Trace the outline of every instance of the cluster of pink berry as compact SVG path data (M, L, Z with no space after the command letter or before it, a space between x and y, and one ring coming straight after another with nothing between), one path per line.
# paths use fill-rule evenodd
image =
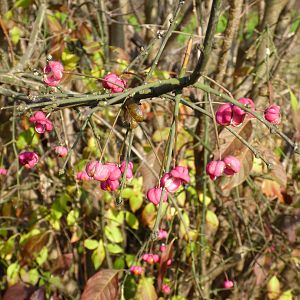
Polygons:
M168 193L173 193L177 191L180 187L182 184L186 184L189 183L190 179L187 168L182 166L177 166L169 172L164 174L161 178L160 181L160 187L155 187L148 190L147 195L148 200L152 202L155 206L159 204L162 193L162 188L166 189L163 195L163 201L165 202L167 201Z
M117 190L119 188L120 184L119 180L124 173L126 168L126 161L123 161L119 167L116 163L110 162L103 164L96 160L94 160L89 162L86 166L85 171L78 172L76 178L79 180L86 181L94 179L100 182L100 186L102 190L113 191ZM133 163L129 161L127 165L126 178L129 180L133 178Z
M206 167L206 172L210 177L213 181L214 180L218 177L224 174L230 176L234 175L234 174L239 172L240 168L240 162L236 157L232 156L227 156L222 160L214 160L209 162Z
M245 112L242 108L237 106L230 103L227 103L220 105L216 113L216 122L221 125L226 126L230 125L234 126L238 126L242 124L246 117L247 116L251 116L249 113ZM276 125L280 124L281 120L280 113L280 106L273 104L264 110L264 118L269 122ZM237 101L239 102L253 111L255 111L255 107L254 103L251 99L247 98L242 98Z
M102 84L105 89L109 89L112 93L116 93L123 92L126 87L126 81L122 79L115 74L113 73L108 73L102 80Z
M238 106L234 105L230 103L226 103L221 105L220 105L216 113L216 122L221 125L226 126L230 125L234 126L238 126L243 123L243 122L247 115L249 116L250 115L243 110L243 109ZM255 106L252 100L247 98L242 98L238 100L238 101L246 107L248 107L253 111L255 110Z
M40 134L44 134L47 130L49 132L53 130L53 126L52 122L48 119L47 119L45 114L41 111L37 111L34 115L29 118L29 121L34 124L35 128L35 131ZM39 158L38 154L32 151L22 151L19 155L19 163L23 166L28 169L31 169L35 167L39 160ZM68 153L68 149L65 147L61 146L57 146L53 149L57 155L61 157L65 157Z
M150 265L160 262L160 256L157 254L150 253L146 253L142 256L142 260ZM134 265L129 268L131 274L132 274L136 276L140 275L144 273L144 268L140 266ZM166 284L162 284L161 289L164 294L170 294L171 290L170 286ZM158 235L158 239L164 239L168 237L168 235L167 231L160 229ZM163 243L160 247L161 252L165 251L166 247ZM169 259L168 260L166 264L167 266L171 266L173 260Z

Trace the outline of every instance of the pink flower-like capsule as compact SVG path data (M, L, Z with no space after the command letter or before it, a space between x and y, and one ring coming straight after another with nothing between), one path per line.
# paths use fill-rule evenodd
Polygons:
M278 125L279 125L281 121L280 110L280 106L273 104L274 105L270 105L264 112L264 116L266 120L273 124Z
M160 245L160 251L163 252L166 250L166 245L164 243Z
M126 176L127 179L129 180L133 178L133 164L132 162L128 162ZM120 171L121 169L122 174L124 174L126 165L126 161L123 161L120 166Z
M155 254L144 254L142 257L143 260L149 264L153 264L159 262L160 258L159 255Z
M165 173L160 180L160 185L165 188L168 192L173 193L177 191L180 187L182 183L182 180L178 178L173 177L171 174L172 173Z
M112 93L116 93L123 92L123 91L126 86L126 81L117 76L115 73L108 73L103 79L102 84L104 88L109 89L110 89Z
M165 284L162 284L162 288L161 289L164 294L169 295L171 292L171 287L170 289L169 285Z
M218 177L222 175L225 168L225 164L224 161L218 160L214 160L209 162L206 167L206 173L210 176L211 180L215 180Z
M132 274L138 276L136 275L141 275L143 272L143 268L140 266L131 266L130 269L130 271Z
M120 168L114 163L106 163L105 166L107 166L109 169L110 173L108 179L110 180L114 180L112 181L118 180L121 176L122 173L121 172Z
M166 264L167 266L171 266L172 263L172 259L169 259Z
M227 103L220 105L216 112L216 122L221 125L226 126L230 125L231 123L232 117L232 113L233 105L230 103Z
M234 105L232 109L232 116L231 125L236 126L240 125L244 120L245 118L248 113L241 108L235 105ZM238 101L246 107L252 110L253 111L255 111L255 105L251 99L247 98L242 98L238 100Z
M7 170L4 168L0 168L0 175L5 176L7 175Z
M225 163L225 167L224 172L226 175L234 175L234 174L239 172L241 164L240 163L239 159L233 156L228 156L224 158L223 161Z
M45 67L44 68L44 77L43 79L45 83L49 86L57 86L60 82L63 76L64 67L63 66L60 61L49 61Z
M233 281L229 280L225 280L223 284L223 286L226 290L227 289L233 288L234 284Z
M158 239L164 239L168 237L168 232L164 230L160 229L158 235Z
M31 169L38 163L39 159L39 155L34 152L30 152L24 151L19 154L19 161L21 165L28 169Z
M93 177L96 171L96 168L99 163L98 161L94 160L92 161L91 161L88 163L87 164L85 169L87 174L88 174L89 177Z
M51 121L46 118L45 114L41 111L37 111L34 115L29 118L30 123L34 123L36 132L41 134L45 132L46 131L50 131L53 129L53 125Z
M162 193L162 189L160 188L150 188L152 189L148 190L147 195L148 200L154 204L154 205L158 205L160 202L161 195ZM164 191L163 200L163 202L166 202L168 197L167 193L168 192Z
M170 173L174 178L178 178L179 179L185 183L189 183L190 179L187 167L180 166L176 166Z
M93 178L96 180L101 181L105 181L109 178L110 174L110 167L105 164L98 162L97 166L96 164L94 175Z
M113 180L107 179L106 181L102 181L100 185L101 189L103 190L110 191L114 191L118 189L120 184L119 181L120 180Z
M54 150L55 150L55 152L59 157L63 157L67 156L68 152L68 149L66 147L62 146L56 146Z
M87 171L81 171L76 174L76 179L82 181L87 181L92 180L92 178L88 176L89 175L85 172Z

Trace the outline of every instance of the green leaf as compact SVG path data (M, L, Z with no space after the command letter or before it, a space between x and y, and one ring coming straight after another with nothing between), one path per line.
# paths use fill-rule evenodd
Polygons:
M124 198L129 199L134 193L133 189L129 188L124 188L121 192L121 197Z
M36 285L38 283L40 275L39 274L38 270L36 269L31 269L28 273L29 279L28 283L33 284L31 285Z
M27 146L36 146L39 142L39 138L37 134L35 132L34 127L33 129L32 127L27 130L21 133L18 137L16 143L18 149L23 149Z
M298 110L299 104L298 100L294 93L291 91L293 90L289 90L290 96L290 103L293 111L297 111Z
M185 230L189 230L190 220L188 214L186 212L182 212L182 220L180 220L179 234L181 238L187 235L188 232Z
M137 32L141 32L141 27L140 29L139 23L137 19L134 15L131 15L128 19L128 23L134 26L134 31Z
M115 243L119 243L123 242L123 238L121 230L117 227L112 225L109 225L105 226L104 232L106 236L110 241Z
M78 56L72 53L67 49L66 48L62 54L62 61L65 69L68 70L72 70L76 69L77 64L80 59Z
M96 240L90 239L86 239L84 242L84 247L90 250L93 250L97 248L98 246L98 241Z
M21 33L20 29L16 26L15 26L9 31L11 40L14 45L17 45L20 39L20 35Z
M223 33L225 30L227 26L227 22L228 22L226 17L225 15L221 15L219 18L216 29L216 33Z
M114 269L123 269L125 268L125 264L124 257L117 257L115 260L113 265Z
M116 244L108 244L107 247L108 251L112 254L119 254L124 252L124 250L120 245Z
M126 214L126 221L129 226L133 229L138 230L139 226L139 222L135 215L130 212L127 211Z
M32 0L19 0L15 2L14 7L17 8L19 7L26 8L34 1Z
M296 17L296 19L291 25L290 29L290 33L295 33L300 25L300 17L299 15L297 19Z
M19 272L20 270L20 266L18 262L16 262L11 264L10 264L7 269L7 279L9 283L15 283L18 277Z
M94 265L94 268L97 270L102 264L104 260L106 255L104 245L103 240L99 240L98 246L97 249L94 250L91 257Z
M132 195L129 199L129 204L132 212L135 212L142 206L143 202L143 196L141 192L135 192L134 195Z
M48 248L45 246L44 246L39 253L36 259L37 262L39 266L43 265L46 261L48 257Z
M75 210L71 210L68 215L67 218L67 223L69 226L73 226L76 222L79 216L79 212L76 208Z
M135 255L130 254L126 254L125 259L127 266L127 267L131 267L135 259Z
M255 30L255 29L259 23L259 18L258 13L254 12L251 12L247 17L247 22L246 20L245 28L246 32L245 37L247 39L251 38Z
M112 223L112 225L118 226L122 224L123 224L124 220L124 212L116 209L110 208L107 212L105 216L108 221Z

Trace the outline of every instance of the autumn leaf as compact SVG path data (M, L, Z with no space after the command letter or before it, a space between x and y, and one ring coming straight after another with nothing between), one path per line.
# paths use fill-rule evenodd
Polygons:
M116 300L118 295L119 285L118 280L118 276L119 270L105 269L98 272L94 275L88 280L80 299L81 300Z
M165 251L163 251L161 256L159 270L157 281L159 289L161 289L162 283L163 283L163 279L167 270L168 266L168 261L169 263L171 259L172 261L173 253L173 244L176 239L174 238L167 246Z

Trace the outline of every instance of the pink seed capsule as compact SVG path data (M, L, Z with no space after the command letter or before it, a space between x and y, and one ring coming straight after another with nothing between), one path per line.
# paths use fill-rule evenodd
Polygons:
M211 180L215 180L215 179L223 174L225 168L225 164L224 161L220 160L214 160L209 162L206 167L206 173L210 176Z
M273 124L278 125L280 124L281 120L280 110L280 106L276 105L270 105L264 112L264 116L266 120Z

